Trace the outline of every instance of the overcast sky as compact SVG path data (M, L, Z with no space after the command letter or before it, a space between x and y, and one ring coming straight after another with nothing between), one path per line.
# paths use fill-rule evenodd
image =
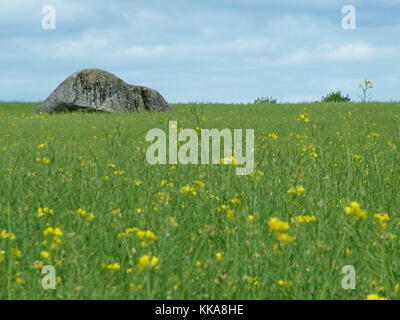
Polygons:
M100 68L112 72L129 83L148 86L158 90L169 102L249 102L260 96L271 96L285 102L300 102L317 100L330 91L339 90L357 100L358 85L365 76L375 84L374 99L383 101L400 100L400 0L167 0L0 0L0 101L39 101L45 99L61 81L79 69L88 68ZM42 29L42 6L52 4L56 10L56 30ZM342 29L343 5L353 5L356 9L356 30Z

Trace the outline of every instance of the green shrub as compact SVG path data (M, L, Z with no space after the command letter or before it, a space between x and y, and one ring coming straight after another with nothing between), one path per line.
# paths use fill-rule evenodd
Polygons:
M321 101L324 102L350 102L351 100L349 96L348 95L346 96L342 95L341 91L336 91L338 92L332 92L323 97L322 97Z
M254 102L254 104L276 104L277 102L277 100L271 97L261 97L257 98Z

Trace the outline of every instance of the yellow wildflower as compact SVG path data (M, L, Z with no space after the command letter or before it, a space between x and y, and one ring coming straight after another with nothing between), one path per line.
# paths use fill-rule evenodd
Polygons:
M187 186L189 185L182 187L180 190L181 193L189 193L194 196L198 195L197 194L197 192L195 188L191 186Z
M228 209L226 212L227 217L228 219L232 219L235 213L235 211L231 209Z
M0 239L4 239L15 240L16 238L15 234L14 234L10 232L9 233L7 229L3 229L0 233Z
M305 223L316 222L316 218L313 214L313 216L307 215L302 215L291 218L291 222L294 223Z
M377 294L369 294L366 299L369 300L389 300L386 298L382 297Z
M247 218L247 220L251 222L254 221L254 215L249 215Z
M307 123L311 121L310 116L308 113L303 113L299 115L297 119L297 121L304 122L302 123Z
M102 267L109 270L115 271L119 271L121 269L121 265L119 263L115 262L114 263L108 264L103 264L103 266Z
M39 208L37 212L37 217L42 217L48 214L49 215L54 215L54 210L47 207L43 207L45 208Z
M5 253L7 253L3 250L0 250L0 265L3 261L4 263L5 257Z
M232 199L231 198L230 202L235 205L240 204L241 200L240 202L240 199L236 198Z
M367 214L366 210L361 209L361 208L360 204L354 201L352 201L348 207L347 205L344 209L345 214L346 214L353 217L356 220L363 219L367 218Z
M292 282L287 280L277 280L277 282L278 286L285 287L290 287L292 284Z
M277 232L287 231L289 229L289 225L287 222L279 220L281 219L274 217L270 219L267 224L270 231Z
M18 257L22 256L22 251L18 249L14 248L10 250L12 251L11 252L14 257Z
M199 187L202 188L203 188L207 185L205 183L198 180L195 180L193 183Z
M46 259L47 258L51 257L50 256L50 253L47 251L41 251L40 254L41 257Z
M62 236L63 234L62 230L58 227L52 228L54 227L48 227L43 231L43 235L46 236L53 235L58 236Z
M388 225L388 223L387 222L391 220L389 215L386 213L375 213L374 216L375 220L373 223L378 225L381 228L385 230L387 229Z
M280 232L276 234L276 239L281 242L284 243L290 243L295 241L295 238L288 233L282 233Z
M138 265L139 269L143 271L144 270L148 268L153 268L157 269L158 267L159 262L159 258L155 256L148 255L144 255L140 257Z
M301 186L296 186L294 187L290 187L288 191L286 192L289 194L293 194L300 195L304 193L305 192L305 188Z

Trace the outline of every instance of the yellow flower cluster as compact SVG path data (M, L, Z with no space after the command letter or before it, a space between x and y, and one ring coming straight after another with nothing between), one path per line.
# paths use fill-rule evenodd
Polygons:
M302 215L298 216L291 218L291 222L294 223L305 223L316 222L316 218L315 216L305 215Z
M63 234L62 230L58 227L47 227L43 232L44 237L53 236L52 242L50 245L50 247L54 249L58 247L58 245L62 242L61 238L63 235ZM44 240L43 243L44 246L48 246L49 244L48 240Z
M389 300L386 298L382 297L377 294L369 294L366 299L369 300Z
M289 229L289 225L287 222L279 220L281 219L274 217L268 221L268 227L270 231L277 232L281 232L286 231Z
M45 208L39 208L37 212L37 216L38 218L42 217L46 215L54 215L55 211L54 210L47 207L43 207Z
M81 217L86 218L90 221L94 220L95 216L94 213L86 211L85 209L80 208L76 210L75 213L76 214L80 215Z
M0 233L0 239L4 239L15 240L16 238L15 234L14 234L10 232L9 233L7 229L3 229Z
M193 185L189 185L183 186L180 190L181 193L187 193L193 195L191 196L196 196L199 190L200 191L204 191L203 189L205 188L206 184L201 181L197 180L193 182Z
M290 243L295 241L295 238L288 233L277 233L276 235L276 239L282 243Z
M104 264L101 266L105 269L113 271L119 271L121 269L121 265L119 263L115 262L114 263L108 264Z
M16 248L12 248L11 250L11 254L15 257L17 258L22 256L22 251Z
M220 212L225 211L227 216L227 218L232 219L235 213L235 210L231 209L228 205L224 205L224 204L220 206L215 210L218 212Z
M206 184L204 182L197 180L196 180L192 183L195 185L199 187L200 188L205 188Z
M221 262L223 259L222 253L218 252L215 254L215 259L217 262Z
M121 214L121 210L119 209L115 209L111 210L111 212L112 215L117 215Z
M345 214L346 214L353 217L356 220L364 219L367 218L367 214L366 210L361 209L361 205L358 203L354 201L351 201L348 207L347 205L344 209Z
M375 220L373 223L378 225L381 228L385 230L387 229L388 225L388 223L387 222L391 220L389 214L385 213L375 213L374 216Z
M141 241L141 245L142 247L146 247L152 244L157 240L157 236L153 232L149 230L145 231L135 227L133 227L125 230L125 231L118 234L119 237L126 237L133 233L136 233L137 238Z
M162 187L166 186L164 187L172 188L174 185L172 181L170 180L171 181L166 180L162 180L160 183L161 188Z
M311 144L307 145L303 145L302 149L303 155L308 155L309 160L310 159L318 158L317 147Z
M288 287L292 286L292 282L287 280L277 280L277 282L276 282L278 286L283 287Z
M367 88L371 89L375 86L373 84L369 79L365 78L364 80L364 84Z
M197 195L197 191L196 188L188 185L183 187L180 190L181 193L187 193L193 195L191 196L195 196Z
M62 236L63 234L62 230L58 227L52 228L54 227L48 227L43 231L43 235L46 236L53 235L58 236Z
M155 256L148 255L144 255L139 258L138 268L142 271L143 271L150 268L157 269L159 268L159 258Z
M307 123L311 121L310 116L308 113L303 113L299 115L297 119L297 121L304 122L302 123Z
M305 192L305 188L301 186L295 186L293 187L294 186L290 187L288 191L286 192L289 194L301 195L302 194Z
M296 240L295 239L295 238L285 231L288 231L290 227L288 223L284 221L281 221L278 217L274 217L269 220L267 224L270 231L275 232L277 240L282 243L290 243Z
M50 257L50 253L47 251L44 250L40 252L40 257L44 258L45 259L49 258Z
M240 199L236 198L232 199L231 198L230 202L235 205L241 204L239 203L241 202Z

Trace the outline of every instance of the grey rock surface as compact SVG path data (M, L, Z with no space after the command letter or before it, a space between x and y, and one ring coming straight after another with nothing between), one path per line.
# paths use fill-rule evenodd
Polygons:
M114 75L106 71L95 69L87 69L76 72L60 84L46 100L39 105L36 111L46 113L82 110L91 111L118 112L151 111L170 111L169 105L163 97L155 90L146 87L130 85Z

